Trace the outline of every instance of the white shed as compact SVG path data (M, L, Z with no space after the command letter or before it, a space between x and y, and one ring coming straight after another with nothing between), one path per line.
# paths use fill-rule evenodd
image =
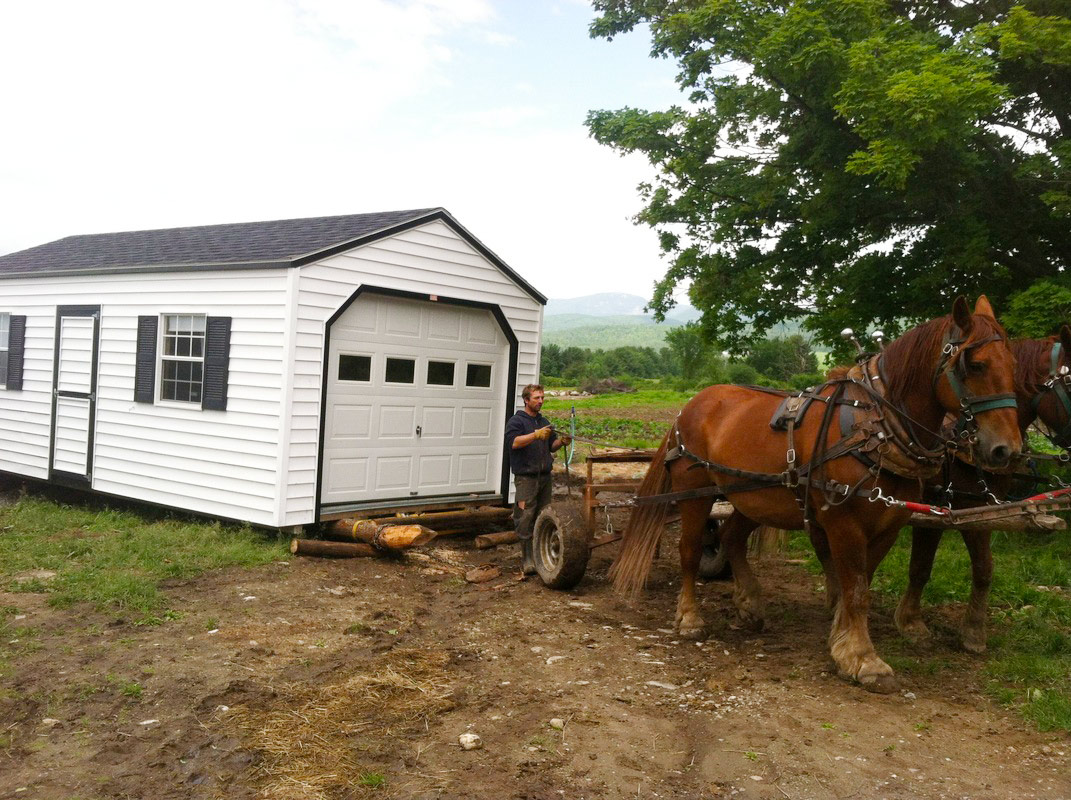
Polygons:
M308 524L342 512L373 508L508 501L510 485L502 438L505 421L519 403L519 390L537 376L544 297L441 208L317 218L78 236L0 257L0 471L195 512L279 528Z

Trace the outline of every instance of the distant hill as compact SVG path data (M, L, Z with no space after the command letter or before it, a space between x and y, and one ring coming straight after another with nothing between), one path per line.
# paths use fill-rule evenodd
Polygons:
M545 309L542 339L543 344L555 344L563 347L574 346L592 349L609 349L621 346L651 347L657 350L665 345L664 337L668 330L699 318L699 311L685 302L674 306L664 323L656 323L652 317L643 313L643 307L647 301L642 297L625 293L606 292L576 298L550 299ZM773 337L802 333L798 320L775 325L767 335ZM815 347L815 351L823 351L827 348Z
M542 343L598 349L607 349L620 346L662 347L667 330L699 317L698 311L686 303L674 308L665 323L656 323L652 317L643 313L645 298L636 295L608 292L575 298L549 299L545 310Z

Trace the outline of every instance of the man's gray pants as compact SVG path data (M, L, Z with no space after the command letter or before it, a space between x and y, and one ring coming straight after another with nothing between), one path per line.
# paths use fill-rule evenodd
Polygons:
M552 477L549 472L538 476L515 475L515 500L513 512L514 529L521 539L530 539L533 534L534 525L540 511L552 503Z

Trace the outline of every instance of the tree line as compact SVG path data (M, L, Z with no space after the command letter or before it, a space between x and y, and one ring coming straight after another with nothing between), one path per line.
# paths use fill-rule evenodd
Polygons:
M541 380L546 386L583 385L607 378L614 378L633 384L643 381L655 381L685 390L718 383L757 384L772 386L802 388L822 381L817 358L807 338L797 335L756 340L742 356L730 358L714 343L705 337L699 325L693 323L672 329L666 335L666 346L661 348L628 346L606 349L592 349L552 344L543 345L541 353Z

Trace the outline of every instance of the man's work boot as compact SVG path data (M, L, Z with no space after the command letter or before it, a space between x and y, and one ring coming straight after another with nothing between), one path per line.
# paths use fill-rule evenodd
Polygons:
M529 538L521 539L520 543L521 547L521 571L523 576L535 575L537 572L534 560L534 551L533 540L530 536Z

